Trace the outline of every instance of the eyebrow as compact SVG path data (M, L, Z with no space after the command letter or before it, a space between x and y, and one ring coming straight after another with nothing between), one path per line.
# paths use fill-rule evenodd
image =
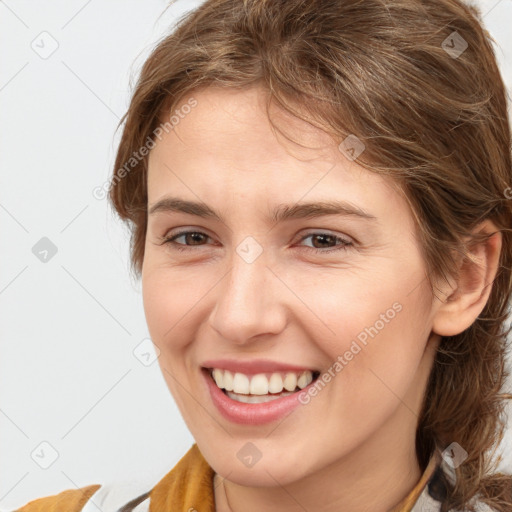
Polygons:
M289 205L284 204L280 204L271 211L270 217L273 222L279 222L292 219L312 218L329 215L333 215L348 216L370 220L376 220L377 218L363 209L345 201L338 201L331 200L325 201L291 204ZM204 203L179 199L174 197L164 197L149 208L149 216L158 212L180 212L189 214L204 218L209 218L223 222L220 215Z

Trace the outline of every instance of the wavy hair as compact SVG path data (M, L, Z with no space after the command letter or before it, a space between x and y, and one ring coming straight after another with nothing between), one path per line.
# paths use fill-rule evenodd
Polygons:
M479 9L456 0L209 0L182 18L170 34L158 43L144 64L127 111L120 123L124 125L109 191L109 201L131 230L131 269L140 277L143 259L147 219L147 156L133 158L153 143L164 116L197 88L213 85L230 88L263 86L272 102L288 112L328 132L338 144L352 133L366 145L357 162L368 170L393 177L412 207L433 294L435 278L456 275L456 255L470 259L469 244L480 240L470 232L484 219L492 219L504 237L498 271L484 310L471 326L456 336L442 337L430 376L416 434L416 454L422 470L432 455L456 441L469 455L456 470L456 483L450 487L444 509L467 507L475 495L499 511L512 510L512 477L495 473L495 452L505 429L505 362L508 330L506 324L511 293L511 265L512 175L510 122L507 115L507 97L492 45L494 41L484 27Z

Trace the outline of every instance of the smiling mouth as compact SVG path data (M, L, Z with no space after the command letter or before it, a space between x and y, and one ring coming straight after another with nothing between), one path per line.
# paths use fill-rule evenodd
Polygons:
M285 396L291 395L300 391L313 382L319 377L320 372L316 370L308 370L297 372L291 371L262 373L249 375L241 372L232 372L227 370L216 368L205 368L213 381L219 389L230 398L236 401L246 403L263 403L278 399Z

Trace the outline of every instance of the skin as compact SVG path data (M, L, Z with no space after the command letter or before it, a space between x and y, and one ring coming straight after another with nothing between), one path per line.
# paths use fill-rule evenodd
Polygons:
M387 511L401 501L417 483L421 475L414 448L416 426L426 384L440 336L461 332L473 322L485 305L496 270L501 243L500 233L495 234L486 246L474 249L480 269L462 265L458 282L438 283L440 300L431 295L411 211L405 199L389 179L370 172L345 157L326 133L273 108L273 120L307 147L298 146L273 132L264 108L265 97L262 89L226 90L211 87L193 92L198 105L156 144L149 157L148 208L167 195L208 204L221 217L221 221L181 212L162 211L149 215L142 275L144 308L151 337L160 351L159 363L168 386L202 454L217 474L215 496L217 511L228 511L225 492L232 511ZM366 327L372 326L396 302L402 308L314 398L281 420L264 425L236 425L223 418L213 404L199 369L204 360L221 358L242 359L261 358L327 370ZM273 222L268 214L275 205L334 200L344 200L374 215L374 220L338 215ZM254 238L264 251L253 263L246 263L235 250L248 235ZM250 440L263 455L253 467L243 465L236 454ZM206 234L201 238L181 237L170 244L161 242L184 229ZM321 234L340 236L353 244L344 248L334 239L322 239ZM488 221L480 229L494 230Z

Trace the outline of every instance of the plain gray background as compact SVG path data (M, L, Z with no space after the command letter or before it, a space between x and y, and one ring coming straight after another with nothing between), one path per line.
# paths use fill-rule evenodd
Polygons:
M178 16L202 2L187 0L176 2L164 13L168 1L86 0L37 1L0 0L0 173L0 213L2 253L0 277L0 379L0 510L12 510L32 499L91 484L133 481L134 494L148 490L167 473L194 442L179 414L153 356L145 322L139 284L130 279L128 259L128 233L113 216L105 201L94 198L92 190L108 181L120 132L114 134L118 121L128 106L131 84L152 47L170 29ZM479 0L486 26L497 41L497 55L508 88L512 90L512 0ZM512 472L512 431L504 442L504 469Z

